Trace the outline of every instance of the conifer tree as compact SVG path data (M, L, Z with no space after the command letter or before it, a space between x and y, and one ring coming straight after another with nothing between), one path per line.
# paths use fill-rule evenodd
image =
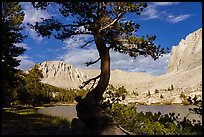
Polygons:
M136 33L140 26L131 20L124 22L121 20L129 13L133 13L136 15L140 15L143 9L147 7L147 4L142 2L54 2L34 2L32 3L35 8L44 10L50 5L55 6L53 5L58 4L58 8L56 8L61 15L65 18L76 17L76 19L72 24L67 24L58 20L53 17L49 19L45 19L44 18L42 22L38 22L34 25L30 26L37 31L41 36L50 38L52 35L56 38L60 40L64 40L75 35L80 35L78 34L87 35L92 35L94 40L87 41L86 44L82 45L82 48L86 46L92 42L95 42L97 49L99 53L99 58L95 61L87 62L87 66L93 64L101 60L101 71L100 75L84 83L83 87L93 80L99 79L97 86L87 95L87 99L89 96L96 104L101 100L104 92L108 85L110 77L110 57L109 53L110 49L114 50L118 52L130 55L132 57L136 57L140 55L144 55L145 56L150 55L154 60L158 59L161 55L165 53L164 48L157 47L153 42L157 36L151 36L147 35L146 38L144 36L140 38L136 34Z
M138 37L136 33L140 26L140 25L131 20L123 21L127 14L132 13L133 17L131 17L135 19L136 15L140 15L143 9L147 7L147 4L142 2L32 2L33 6L37 9L45 10L49 6L51 6L65 18L65 20L58 20L53 17L49 19L44 19L40 22L36 22L36 24L32 25L31 24L31 28L36 30L40 36L51 38L49 37L53 36L62 41L67 39L76 35L92 35L93 40L87 41L84 45L80 45L82 49L93 42L95 43L97 50L99 54L99 58L94 61L87 62L87 67L88 66L97 62L100 61L100 66L101 71L99 75L85 82L81 87L82 88L88 84L93 81L99 80L96 86L87 94L85 98L77 98L78 103L76 108L77 110L77 116L82 120L92 126L95 124L102 122L99 117L102 116L101 112L102 112L98 105L103 98L102 96L106 89L108 85L110 78L110 49L120 53L127 54L132 57L136 57L140 55L147 56L151 56L155 60L159 58L162 54L166 54L164 48L160 48L160 46L156 46L154 43L156 36L152 36L146 35L146 37ZM75 20L70 24L65 21L69 18L73 16Z
M17 67L19 66L20 61L15 58L24 53L25 49L21 47L16 47L18 46L14 45L20 43L27 37L22 34L21 30L23 30L22 22L24 18L24 14L19 3L17 2L1 2L2 12L2 51L1 49L2 55L2 67L1 65L2 73L2 94L3 104L8 103L12 101L12 93L17 84L17 79L16 74L18 71Z
M38 69L38 65L34 65L34 66L24 78L25 84L25 90L28 96L26 97L30 102L28 103L32 104L36 104L40 102L38 101L43 101L42 96L43 98L42 88L41 84L40 79L43 78L42 70L40 70Z

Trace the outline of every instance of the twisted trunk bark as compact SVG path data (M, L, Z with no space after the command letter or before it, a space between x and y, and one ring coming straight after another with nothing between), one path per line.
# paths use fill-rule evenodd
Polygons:
M95 42L101 61L101 71L100 78L97 85L93 90L88 93L84 99L78 101L77 108L76 106L77 112L77 116L81 119L87 121L89 120L89 118L93 120L94 116L97 120L98 114L96 113L92 113L93 109L95 108L98 110L96 111L101 110L95 107L98 107L98 103L101 101L103 94L105 91L108 85L110 77L110 59L109 50L106 46L103 40L103 38L98 32L94 37Z
M77 118L74 123L72 120L73 124L73 131L77 131L74 133L78 134L79 129L82 133L80 134L98 134L96 135L105 134L125 134L124 132L117 127L113 121L113 120L103 109L98 106L99 103L102 99L103 94L105 91L108 85L110 77L110 59L109 50L106 46L103 40L103 38L100 34L96 34L95 36L94 34L94 38L96 45L101 61L101 71L100 78L97 85L93 90L88 93L84 99L79 99L76 107L78 119Z
M97 104L102 98L102 96L106 89L108 85L110 77L110 59L109 50L106 46L103 40L103 37L99 34L97 35L95 35L94 38L98 52L99 52L99 55L101 59L101 70L100 79L96 87L91 91L96 101Z
M108 85L110 77L110 59L109 50L106 46L103 40L103 38L100 34L96 34L95 36L94 34L94 38L97 49L98 50L101 61L101 69L100 78L97 85L93 90L88 93L84 99L85 101L86 99L89 103L97 105L102 99L103 94L105 91Z

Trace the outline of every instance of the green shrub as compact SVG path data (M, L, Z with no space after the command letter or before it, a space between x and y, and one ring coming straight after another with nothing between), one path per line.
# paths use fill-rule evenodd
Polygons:
M137 112L137 108L133 105L128 105L120 104L121 99L116 102L108 105L111 105L111 107L105 107L106 112L113 117L114 121L119 125L130 132L139 135L147 134L152 135L202 135L202 125L201 123L194 120L193 122L192 122L184 117L181 121L179 115L175 115L175 113L171 113L163 115L159 112L157 113L147 112L145 113L141 112ZM108 96L110 101L113 96L114 100L113 98L114 101L116 96L110 90L108 91L111 96Z
M120 102L125 99L125 97L127 93L127 91L124 87L124 86L117 88L113 87L113 85L109 85L107 89L104 94L104 98L102 102L101 101L101 106L104 108L110 108L114 105L113 104Z
M202 134L202 125L194 122L194 123L185 118L181 121L179 121L179 113L176 117L175 113L171 113L163 115L159 112L157 113L147 112L145 113L141 112L137 112L136 106L132 105L123 105L118 103L113 105L113 106L110 111L109 109L109 114L113 116L114 120L125 129L129 131L134 133L154 135L187 135Z
M189 111L191 112L199 115L202 116L202 100L201 99L199 100L195 94L195 97L193 98L189 97L187 100L189 103L190 104L197 106L194 108L190 108Z

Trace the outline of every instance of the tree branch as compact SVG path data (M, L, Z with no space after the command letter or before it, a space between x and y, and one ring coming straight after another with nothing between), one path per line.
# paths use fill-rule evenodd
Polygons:
M133 133L128 131L129 130L127 130L123 128L119 125L116 126L119 127L122 131L128 135L137 135Z
M87 67L98 62L100 59L99 57L96 61L90 61L85 63Z
M99 17L99 12L100 6L100 2L98 2L97 13L97 17Z
M80 47L83 48L86 46L90 43L94 41L95 40L91 40L85 43L85 44Z
M92 35L92 33L90 32L76 32L73 34L72 35L84 34L88 34Z
M96 80L94 80L94 82L91 87L90 90L92 89L95 84Z
M109 24L106 26L100 29L99 28L99 33L103 30L104 30L110 27L116 23L123 15L125 12L124 11L120 13L119 13L118 17Z
M90 9L86 2L84 4L88 12L87 14L88 14L92 17L93 17L94 20L98 17L94 15Z
M61 27L70 27L68 26L73 27L80 27L88 24L77 24L79 25L75 24L67 24L65 25L61 25Z
M99 75L86 81L82 83L84 85L79 86L80 89L83 88L92 81L94 81L94 85L95 83L95 81L99 78L100 78L101 75ZM93 85L92 86L93 88Z
M118 44L122 46L126 43L124 42L128 42L128 40L127 39L115 38L111 38L109 42L110 44L110 46L108 48L109 50L117 46Z
M84 34L92 35L92 33L90 32L74 32L70 33L65 33L59 34L59 33L56 35L54 35L55 38L63 40L67 38L75 35Z

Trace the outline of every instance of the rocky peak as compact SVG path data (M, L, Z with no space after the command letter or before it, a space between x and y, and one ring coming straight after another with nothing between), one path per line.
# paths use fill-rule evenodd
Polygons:
M202 28L201 28L196 31L188 35L186 38L181 40L178 46L173 46L172 49L169 63L167 73L174 71L186 70L190 70L202 65Z
M51 84L55 86L59 86L66 87L68 83L68 85L72 85L75 89L80 82L81 83L87 80L88 76L84 74L76 68L69 64L61 61L48 61L39 64L39 69L42 70L43 75L43 79L41 81L45 83Z

